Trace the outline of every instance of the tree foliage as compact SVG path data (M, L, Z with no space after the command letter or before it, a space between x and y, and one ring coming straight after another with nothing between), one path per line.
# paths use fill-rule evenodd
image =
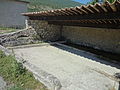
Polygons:
M81 3L73 1L74 0L23 0L26 1L30 2L29 7L29 11L39 11L43 10L56 9L68 7L73 7L82 5L81 4Z
M93 4L94 6L95 3L99 3L107 1L111 3L112 3L117 0L94 0L88 3L89 4Z

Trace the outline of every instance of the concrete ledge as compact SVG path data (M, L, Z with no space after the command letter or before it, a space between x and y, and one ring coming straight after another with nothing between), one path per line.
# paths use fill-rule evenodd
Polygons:
M43 43L34 44L24 45L11 47L7 47L7 49L15 49L26 48L35 47L46 46L53 45L59 43L61 44L67 42L65 41L58 41L60 42L55 42Z
M60 82L57 78L50 74L49 74L46 72L42 70L41 70L28 62L27 62L23 65L26 65L24 66L28 68L26 69L28 69L32 72L33 72L34 75L36 79L37 79L41 82L49 88L47 89L54 90L60 90L62 86Z
M24 45L11 47L7 47L7 49L16 49L25 48L36 47L45 46L49 46L51 44L47 43L41 43L39 44L34 44Z
M0 46L0 50L2 50L7 56L12 54L9 50L1 45Z
M47 87L49 88L47 89L54 90L60 90L62 86L60 82L57 78L50 74L42 70L41 70L32 64L26 61L21 57L20 58L17 54L17 56L15 56L18 61L23 63L24 66L33 73L34 77L41 82Z

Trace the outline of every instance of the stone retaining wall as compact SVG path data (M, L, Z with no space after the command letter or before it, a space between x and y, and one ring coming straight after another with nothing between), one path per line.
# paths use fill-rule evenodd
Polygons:
M119 53L120 55L120 29L112 29L96 28L85 27L69 26L62 26L64 27L57 25L50 25L46 22L48 21L31 20L28 20L28 23L30 27L31 25L33 29L34 28L37 33L39 40L44 41L55 41L63 39L61 40L68 40L66 41L71 42L73 43L82 45L90 47L97 49L114 53Z
M16 32L9 33L5 34L1 34L0 37L0 44L4 46L13 46L27 44L31 43L35 43L37 41L36 38L37 34L34 29L30 28L29 29L21 30L20 30Z
M44 41L55 41L60 39L60 27L62 26L52 25L47 25L49 24L45 21L33 20L28 20L28 25L35 29L36 33L37 32L39 40Z
M64 38L66 40L70 42L82 45L91 47L93 48L102 50L114 53L119 53L120 55L120 29L110 29L98 28L82 27L66 26L64 26L62 30L62 35Z

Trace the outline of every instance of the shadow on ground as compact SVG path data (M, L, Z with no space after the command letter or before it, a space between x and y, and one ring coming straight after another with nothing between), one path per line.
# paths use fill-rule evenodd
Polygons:
M70 47L63 47L65 46L61 47L63 46L56 44L53 45L51 46L53 46L60 49L64 50L77 55L90 59L101 63L104 64L109 65L113 67L115 67L119 69L120 69L120 64L117 64L107 60L104 60L106 59L99 55L92 56L94 55L90 54L87 52L83 50L79 51L74 49Z

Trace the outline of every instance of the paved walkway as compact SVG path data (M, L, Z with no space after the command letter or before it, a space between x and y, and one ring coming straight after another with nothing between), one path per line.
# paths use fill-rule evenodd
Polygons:
M120 69L118 69L112 64L108 62L101 60L97 58L93 55L91 55L83 51L74 50L74 49L61 46L57 45L56 46L52 46L48 45L50 46L46 46L34 47L24 48L14 49L15 53L16 54L20 56L26 60L30 63L43 70L53 75L59 79L62 85L62 86L61 90L118 90L119 85L118 84L113 76L115 73L119 73L120 71Z

